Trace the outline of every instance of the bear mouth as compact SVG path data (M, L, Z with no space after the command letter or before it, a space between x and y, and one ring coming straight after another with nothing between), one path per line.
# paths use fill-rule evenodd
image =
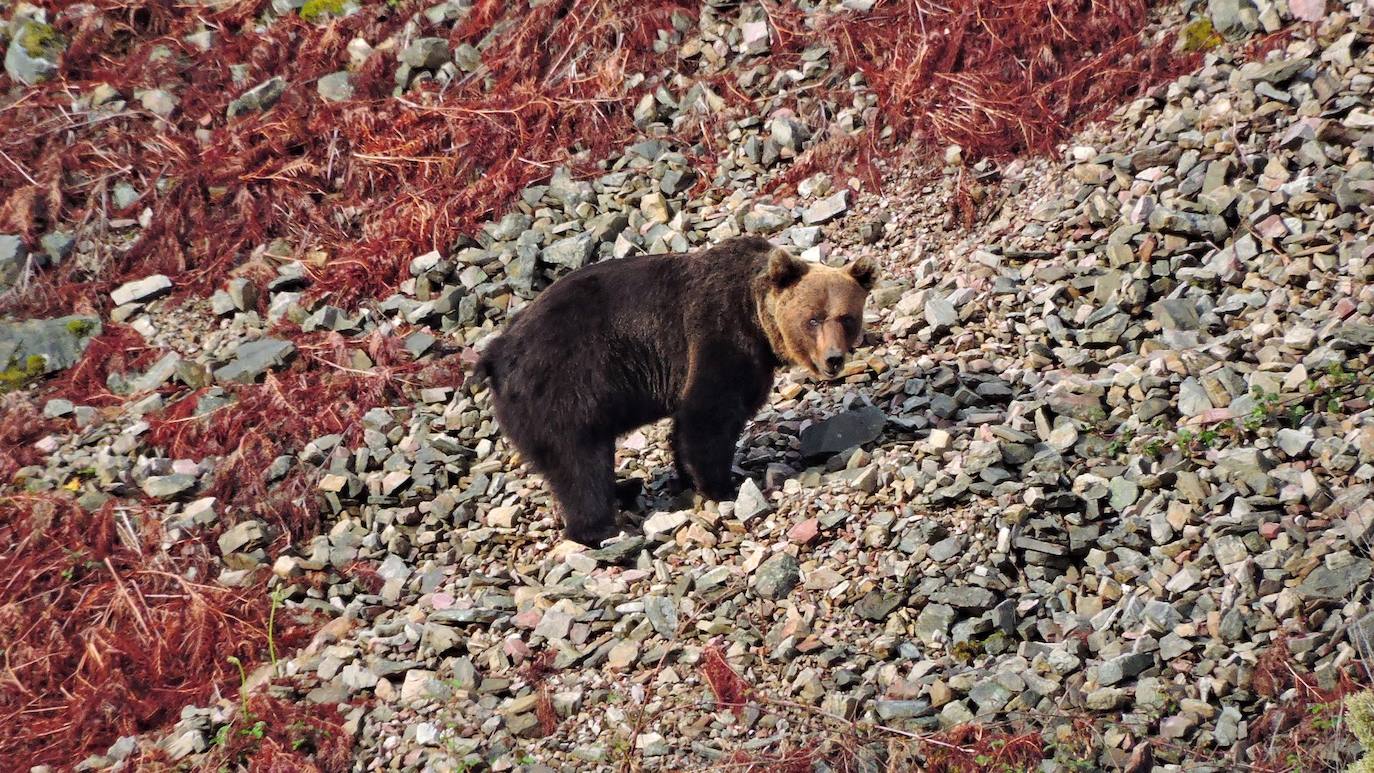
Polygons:
M808 362L808 368L816 377L824 381L836 381L844 371L848 361L832 371L826 368L824 364L813 361Z

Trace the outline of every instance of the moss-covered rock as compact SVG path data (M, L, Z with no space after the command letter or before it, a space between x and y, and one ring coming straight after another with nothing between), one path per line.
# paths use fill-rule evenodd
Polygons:
M101 333L100 319L93 317L74 315L60 318L26 321L0 324L0 369L0 391L8 391L18 388L43 375L65 369L76 363L87 347L91 338Z
M340 17L357 10L358 4L352 0L308 0L300 7L299 14L302 19L311 22L322 21L330 17Z
M28 19L19 23L14 32L14 39L7 49L4 61L5 70L13 79L29 85L51 78L57 73L59 60L66 44L64 39L52 26L36 20Z

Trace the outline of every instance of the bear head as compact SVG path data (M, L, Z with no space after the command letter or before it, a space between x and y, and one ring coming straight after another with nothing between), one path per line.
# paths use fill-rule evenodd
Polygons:
M761 322L779 360L803 367L821 379L834 379L843 370L847 355L854 350L862 336L864 305L875 278L875 267L870 259L862 258L842 268L803 261L780 249L773 249L767 267L756 280Z

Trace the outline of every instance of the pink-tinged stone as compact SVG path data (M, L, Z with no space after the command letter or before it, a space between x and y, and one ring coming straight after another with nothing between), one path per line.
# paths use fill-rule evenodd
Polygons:
M1326 16L1326 0L1289 0L1290 10L1296 19L1311 22L1319 22Z
M431 596L431 604L434 609L446 609L452 606L455 600L450 593L436 593Z
M794 525L788 532L788 538L792 543L802 545L808 544L818 536L819 526L818 518L810 518Z
M1274 540L1282 531L1282 525L1276 522L1268 522L1260 525L1259 532L1264 539L1270 541Z
M1336 304L1334 308L1334 314L1340 319L1344 319L1348 317L1357 310L1357 306L1351 299L1342 297Z
M503 650L506 655L510 657L522 660L530 656L531 651L524 641L514 635L504 640L503 645Z
M538 610L532 609L516 614L512 619L512 624L519 628L532 629L536 627L542 618L542 613Z
M1234 414L1227 408L1214 408L1202 412L1194 417L1197 423L1206 424L1210 424L1222 422L1235 418Z
M1288 229L1279 215L1271 215L1259 223L1256 230L1262 235L1269 239L1276 239L1288 235Z

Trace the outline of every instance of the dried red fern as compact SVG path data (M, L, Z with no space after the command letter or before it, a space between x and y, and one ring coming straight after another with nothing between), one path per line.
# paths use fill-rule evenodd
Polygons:
M11 482L15 473L21 468L40 463L44 455L34 446L40 439L57 429L58 423L45 418L32 396L22 393L15 393L0 396L0 486Z
M941 6L910 0L883 3L871 13L835 16L822 29L842 64L861 71L878 96L885 123L895 129L898 139L915 136L940 145L959 144L970 158L1048 151L1082 121L1099 115L1191 63L1173 55L1171 39L1149 46L1139 38L1149 9L1146 0L1103 0L1099 2L962 0Z
M719 646L715 644L711 644L703 649L700 667L701 672L719 705L729 708L738 716L749 699L751 690L748 684L729 664Z
M19 495L0 498L0 598L0 638L5 648L0 693L0 755L19 770L38 764L67 764L104 749L120 736L146 732L175 723L182 706L206 702L214 693L233 694L238 684L238 672L225 658L234 655L250 667L267 654L266 622L270 606L264 585L233 589L209 582L217 562L198 544L183 543L164 553L158 515L108 504L96 512L85 512L69 498L53 495ZM292 619L278 615L275 633L278 649L294 649L309 634Z

